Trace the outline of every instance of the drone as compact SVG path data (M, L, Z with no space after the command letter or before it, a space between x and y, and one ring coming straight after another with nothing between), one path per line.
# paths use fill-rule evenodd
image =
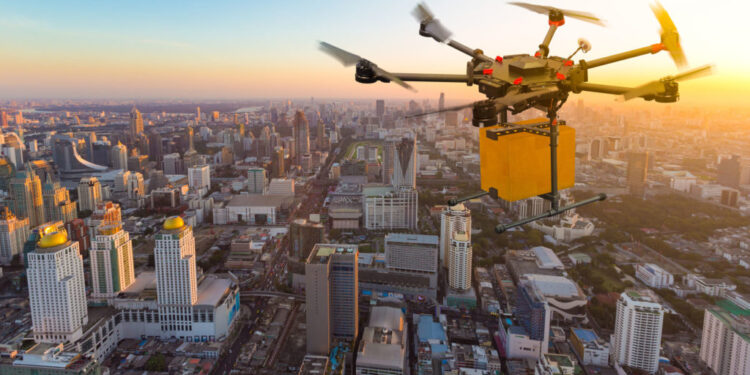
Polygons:
M615 95L622 101L639 98L660 103L672 103L679 100L679 82L710 74L714 66L708 65L686 70L688 61L680 44L680 36L670 16L658 2L650 6L661 27L660 42L632 50L588 61L581 59L576 63L572 59L579 52L588 53L592 45L585 39L578 39L578 48L568 57L550 56L549 46L556 31L565 24L566 17L604 26L604 21L589 13L520 2L508 3L548 16L548 31L534 54L520 54L489 57L483 50L471 48L453 39L452 34L423 3L417 5L412 14L420 23L419 34L451 47L471 57L464 74L391 73L366 59L325 42L320 42L320 49L338 60L345 66L355 65L355 80L360 83L391 82L413 91L417 91L406 82L432 82L463 83L469 86L475 85L488 98L471 103L407 116L413 117L472 108L472 125L482 129L480 141L480 163L482 167L482 193L451 200L447 204L452 205L486 195L505 199L502 177L508 178L507 169L513 166L495 167L497 161L489 157L493 155L482 151L485 140L494 141L522 133L549 138L549 166L549 183L544 188L523 198L537 195L549 201L551 208L544 213L509 224L495 226L498 233L538 220L559 215L574 208L606 199L606 194L601 194L560 208L560 189L572 186L574 177L568 178L562 187L558 182L559 175L575 176L573 168L558 168L559 140L570 143L570 130L562 120L557 119L557 113L571 93L592 92ZM682 72L635 87L615 86L588 82L588 71L594 68L665 50ZM517 114L532 108L540 110L547 114L542 120L508 123L508 113ZM491 168L506 168L499 172Z

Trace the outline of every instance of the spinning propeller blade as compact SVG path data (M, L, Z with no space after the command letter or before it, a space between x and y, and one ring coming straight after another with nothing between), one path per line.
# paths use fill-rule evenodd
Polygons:
M515 5L537 13L548 15L552 12L556 11L561 13L565 16L588 22L596 24L600 26L605 26L604 21L590 13L563 9L521 2L509 2L509 4Z
M424 3L421 3L416 6L412 12L412 14L423 26L422 30L430 36L442 43L446 43L452 34L447 28L445 28Z
M650 5L661 27L661 35L662 43L679 69L685 69L688 65L687 60L683 50L680 44L679 37L676 27L668 13L658 1Z
M665 91L666 90L664 82L669 81L683 81L698 78L712 74L713 69L713 65L706 65L680 73L674 76L668 76L656 81L653 81L637 87L625 93L621 97L622 100L629 100L634 98L652 95L656 95Z
M319 44L319 48L324 52L338 60L346 67L351 66L363 61L369 63L371 67L378 77L384 78L414 92L417 92L413 87L407 84L391 73L379 67L375 64L366 59L325 42L321 41Z

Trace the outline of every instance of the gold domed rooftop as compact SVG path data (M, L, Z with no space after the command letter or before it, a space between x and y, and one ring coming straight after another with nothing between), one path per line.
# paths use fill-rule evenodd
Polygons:
M68 237L66 231L62 230L61 231L57 231L45 234L38 242L38 246L43 249L50 248L65 244L68 240Z
M163 229L168 230L180 229L181 228L185 225L184 221L181 217L177 216L173 216L166 219L163 225Z

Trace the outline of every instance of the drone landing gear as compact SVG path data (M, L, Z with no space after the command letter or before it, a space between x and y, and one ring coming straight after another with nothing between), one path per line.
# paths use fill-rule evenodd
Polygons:
M550 148L551 192L538 196L551 202L551 209L537 216L524 219L505 225L497 225L494 230L498 233L502 233L512 228L527 224L534 221L555 216L578 207L606 199L606 194L600 194L564 207L559 207L560 195L558 189L558 164L557 155L559 130L558 126L564 124L557 121L557 111L565 100L558 98L553 100L547 111L548 121L532 124L520 125L507 122L507 108L499 112L500 121L499 122L500 128L487 131L487 138L496 140L500 137L521 132L525 132L535 135L550 137ZM498 191L491 187L488 191L484 191L465 197L449 200L448 205L453 206L459 203L488 195L495 199L498 199Z
M540 197L551 202L551 209L539 215L517 221L507 225L499 225L494 229L498 233L503 233L509 229L523 225L541 219L558 215L571 209L606 199L606 194L599 194L595 196L567 206L559 207L559 203L560 197L558 189L558 170L557 158L558 134L557 110L562 104L562 100L548 107L547 116L549 120L549 124L534 126L522 126L512 125L505 131L501 130L495 135L500 136L517 132L522 131L528 132L535 135L548 136L550 140L551 192L546 194L540 195ZM549 130L543 130L538 128L549 126Z

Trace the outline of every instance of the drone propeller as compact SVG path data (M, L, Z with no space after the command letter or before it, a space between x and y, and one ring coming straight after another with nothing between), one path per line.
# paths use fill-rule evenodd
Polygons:
M408 118L417 117L446 112L457 111L468 108L471 108L477 105L489 103L494 104L497 109L500 109L511 106L542 95L558 91L556 85L544 88L522 93L509 94L499 98L483 100L456 106L449 107L443 108L445 109L405 116Z
M449 39L452 34L447 28L445 28L424 3L421 3L416 6L412 12L412 15L421 23L422 27L420 31L420 34L431 37L439 42L444 43Z
M662 28L661 35L662 43L671 56L678 68L683 69L688 65L687 60L679 40L679 34L671 18L665 9L658 1L650 5L653 12Z
M338 60L346 67L361 63L365 61L378 77L384 78L414 92L417 92L413 87L407 84L391 73L379 67L375 64L366 59L325 42L321 41L319 47L322 51L328 54Z
M509 2L509 4L515 5L537 13L548 15L552 12L560 12L565 16L596 24L601 26L605 26L604 21L590 13L585 12L562 9L546 6L532 4L521 2Z
M698 78L712 74L713 69L713 65L706 65L689 70L673 76L668 76L656 81L650 82L632 89L626 92L621 96L621 100L627 101L633 98L656 95L665 91L666 89L665 82L674 81L681 81Z

